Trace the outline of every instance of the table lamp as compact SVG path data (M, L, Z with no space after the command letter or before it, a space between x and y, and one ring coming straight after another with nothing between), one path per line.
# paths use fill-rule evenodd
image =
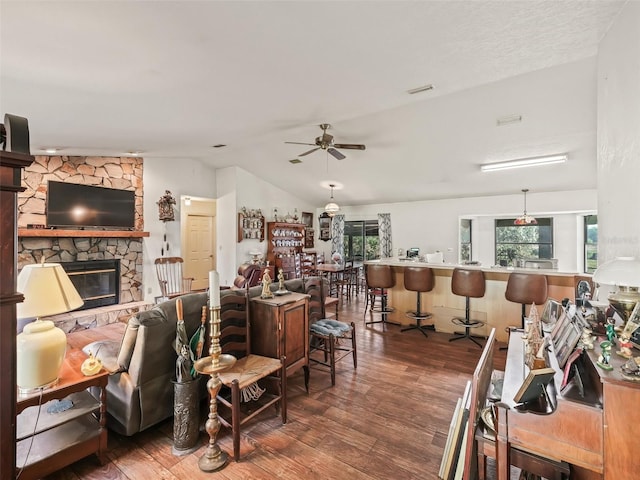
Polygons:
M615 259L604 263L597 268L593 275L593 281L600 285L606 285L615 287L615 290L609 294L608 299L610 304L617 310L624 315L627 322L637 302L640 301L640 261L633 257L616 257Z
M17 304L17 319L37 317L35 321L25 325L22 333L17 335L17 385L21 394L32 393L40 389L50 387L56 384L66 351L66 334L50 320L41 320L41 317L64 313L80 307L84 303L76 289L59 263L27 264L18 275L17 290L23 293L25 298L24 302Z

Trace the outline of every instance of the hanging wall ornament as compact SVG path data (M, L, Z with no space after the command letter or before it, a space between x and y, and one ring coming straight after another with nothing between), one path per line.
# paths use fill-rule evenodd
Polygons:
M157 203L159 208L159 220L164 222L171 221L175 221L174 205L176 205L176 201L169 190L165 190L165 194L161 197Z

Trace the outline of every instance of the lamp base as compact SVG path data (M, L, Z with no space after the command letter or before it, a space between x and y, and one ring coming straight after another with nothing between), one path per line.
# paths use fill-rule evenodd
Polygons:
M18 395L23 396L30 395L56 386L59 380L57 377L56 379L43 385L36 387L22 387L18 386Z

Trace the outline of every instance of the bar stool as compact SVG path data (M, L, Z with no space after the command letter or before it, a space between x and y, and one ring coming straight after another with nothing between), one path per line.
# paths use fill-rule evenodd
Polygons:
M365 265L365 273L367 289L366 294L365 317L370 300L371 302L370 313L381 313L381 320L375 320L365 321L365 325L380 323L387 323L387 314L393 311L393 308L388 307L387 289L391 288L395 286L395 280L391 266L387 265L371 264ZM379 310L374 310L375 300L378 296L381 300L381 306Z
M521 328L524 330L526 314L526 304L532 304L543 305L547 299L547 276L538 274L515 273L510 273L507 283L505 294L505 298L509 301L522 304L521 319Z
M449 339L450 342L461 339L469 339L477 345L482 348L482 344L474 338L484 338L479 336L470 334L471 328L477 328L483 326L484 322L470 319L470 298L482 298L485 293L486 286L484 274L481 270L474 270L455 268L452 275L451 285L452 293L461 296L465 296L465 317L461 318L457 317L452 319L453 324L465 327L465 332L461 333L455 332L454 337Z
M429 267L404 267L404 286L406 290L416 292L417 298L417 306L416 311L411 311L407 312L406 316L416 321L417 324L401 329L401 332L416 329L420 331L426 336L428 336L425 330L434 330L434 325L421 325L421 322L432 317L432 314L421 310L421 293L431 291L434 287L434 277L433 270Z

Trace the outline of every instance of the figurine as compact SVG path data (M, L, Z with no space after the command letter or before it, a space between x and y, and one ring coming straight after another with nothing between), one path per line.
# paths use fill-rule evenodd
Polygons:
M584 328L582 334L580 341L580 343L584 349L588 350L592 350L594 347L594 337L592 334L592 330L588 328Z
M262 299L266 299L273 298L273 294L270 289L271 279L268 269L265 269L262 279L262 290L261 297Z
M632 357L632 344L629 337L625 334L622 334L619 339L620 350L616 351L617 354L623 357L628 359Z
M613 318L607 318L607 323L605 328L607 339L611 344L616 336L614 326L614 322Z
M284 291L285 289L284 282L284 278L283 269L281 268L280 267L278 276L279 284L279 291Z
M614 368L610 365L611 345L612 345L610 341L604 341L600 344L601 350L601 354L598 358L597 363L598 366L605 370L611 370Z

